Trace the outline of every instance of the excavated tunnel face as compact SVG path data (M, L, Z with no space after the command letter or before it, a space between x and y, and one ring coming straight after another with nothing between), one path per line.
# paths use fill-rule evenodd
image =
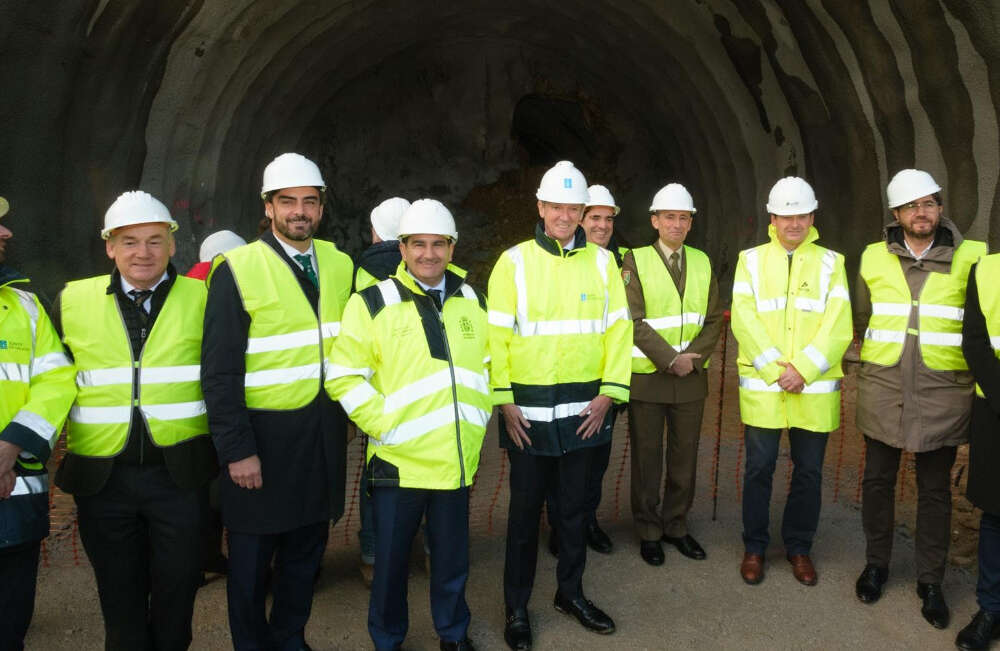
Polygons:
M138 186L161 198L179 219L177 266L193 263L201 238L224 227L252 238L263 213L259 193L262 168L277 154L295 150L318 162L329 185L323 234L354 254L367 243L369 209L388 196L439 198L456 213L460 236L457 259L483 277L501 249L528 236L535 220L534 191L542 172L558 159L574 160L590 182L608 185L623 208L616 230L631 245L652 241L647 208L657 188L676 180L692 191L698 211L689 241L708 250L723 277L734 267L736 251L766 237L766 193L777 178L794 173L811 181L821 202L816 221L823 243L854 257L888 218L882 192L891 172L914 165L930 170L945 188L946 211L968 235L998 241L998 98L1000 94L1000 42L986 29L981 2L953 0L896 0L856 4L827 0L700 0L620 3L609 0L434 3L427 1L316 2L285 0L164 0L158 4L105 0L42 27L42 9L21 7L12 20L24 28L8 42L16 56L0 66L3 79L34 71L24 90L43 90L56 104L40 111L25 98L6 110L17 166L5 161L0 186L17 209L41 208L38 192L54 195L66 241L55 242L41 221L13 222L26 246L47 246L57 260L45 267L19 259L48 286L108 267L96 235L104 209L121 191ZM31 58L31 30L48 30L42 57Z

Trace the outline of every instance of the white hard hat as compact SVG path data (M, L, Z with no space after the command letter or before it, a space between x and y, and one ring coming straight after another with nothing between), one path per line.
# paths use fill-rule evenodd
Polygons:
M9 212L9 202L4 197L0 196L0 219Z
M819 207L812 186L802 178L789 176L781 179L775 183L769 194L766 209L768 213L781 216L808 214L813 212Z
M684 186L678 183L669 183L662 188L655 194L649 209L651 213L663 210L686 211L694 214L696 211L691 194L687 190Z
M433 234L447 236L454 242L458 239L457 231L454 219L450 211L440 202L434 199L418 199L412 203L400 218L399 227L399 240L411 235L424 234Z
M246 244L245 240L234 232L227 230L222 230L211 234L204 239L200 247L199 254L199 261L204 262L213 260L217 255Z
M104 227L101 233L102 239L108 239L114 229L126 226L148 223L164 223L169 225L170 232L176 231L178 227L177 223L171 216L165 205L148 193L141 191L128 191L119 196L107 210L104 217Z
M398 197L393 197L383 201L371 211L370 218L371 224L376 234L384 241L398 240L400 218L411 205L408 200Z
M604 206L613 208L615 217L619 214L620 210L608 188L602 185L595 184L588 188L588 194L589 198L585 205L585 208L596 206Z
M313 186L325 190L326 186L319 169L314 162L299 154L293 153L285 153L275 158L264 170L261 194L263 199L268 192L281 189L304 186Z
M586 181L582 173L569 161L560 161L547 171L542 178L536 196L539 200L562 204L586 204L589 198Z
M889 208L895 208L919 198L940 192L941 188L929 173L915 169L905 169L898 172L889 182L886 190Z

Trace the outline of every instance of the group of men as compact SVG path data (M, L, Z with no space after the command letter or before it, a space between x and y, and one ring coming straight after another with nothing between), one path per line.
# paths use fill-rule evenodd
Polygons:
M399 649L408 629L407 580L410 548L423 519L430 564L431 612L442 649L472 649L465 589L469 568L469 497L492 407L499 407L500 444L509 456L510 498L503 584L506 643L515 650L533 646L528 607L535 576L542 504L548 502L552 552L558 556L555 607L595 633L614 633L614 620L586 597L582 584L588 546L606 554L613 545L595 517L617 412L628 408L634 524L642 560L662 566L664 541L696 561L707 555L688 529L709 363L725 319L709 256L685 243L697 209L687 188L671 182L656 193L648 210L656 242L628 251L614 240L615 200L605 186L590 186L572 162L560 161L540 179L534 237L503 251L490 276L487 295L475 291L451 262L459 238L454 217L440 201L391 199L372 211L373 245L356 265L333 244L314 237L324 215L327 187L316 164L297 154L282 154L265 168L261 195L269 229L249 245L221 247L197 280L178 275L170 262L177 223L163 204L145 192L126 192L107 211L102 232L113 273L68 283L54 303L51 322L35 295L11 286L26 279L0 264L0 583L0 648L20 648L31 617L41 538L48 534L46 462L65 420L68 449L55 480L77 503L81 539L96 575L108 649L187 649L203 554L199 545L210 481L218 474L222 520L228 532L228 615L234 649L308 649L304 632L330 524L344 512L347 418L367 436L361 552L372 583L367 626L376 649ZM941 588L950 534L950 470L971 426L969 497L984 510L980 539L979 611L956 639L960 648L985 649L1000 633L1000 486L992 469L1000 454L1000 291L1000 256L986 256L985 244L966 239L942 213L941 189L925 171L902 170L886 188L893 219L862 256L852 319L843 256L817 244L815 193L801 177L781 178L768 194L769 242L740 253L733 286L732 326L738 345L740 411L745 430L742 579L752 585L764 580L772 483L782 430L788 430L793 470L781 531L792 574L805 586L819 580L809 554L818 524L827 433L839 427L842 358L857 331L862 339L857 422L867 444L862 506L868 560L855 588L861 602L877 602L887 579L893 533L893 491L901 450L915 452L918 484L917 589L925 619L946 628L950 616ZM0 262L12 232L0 224Z

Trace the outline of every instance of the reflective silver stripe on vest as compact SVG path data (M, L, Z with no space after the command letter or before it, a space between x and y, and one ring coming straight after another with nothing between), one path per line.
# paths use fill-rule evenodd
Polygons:
M749 283L741 281L734 283L733 288L733 294L748 295L753 295L753 291Z
M128 406L100 407L82 407L78 405L74 405L70 411L70 419L76 423L85 424L115 424L128 423L130 420L132 407Z
M0 379L28 384L30 383L30 369L28 365L16 364L17 363L0 363Z
M897 343L901 344L905 342L906 332L902 331L887 330L867 328L864 335L865 339L875 342L884 343Z
M506 328L513 328L515 324L515 319L514 315L492 310L488 310L488 323L494 326Z
M22 409L13 417L12 422L18 423L32 431L47 441L51 442L56 433L55 426L43 417L33 412Z
M635 358L648 359L648 357L638 346L632 346L632 357ZM683 341L677 346L673 349L678 352L683 352L691 343L691 341Z
M994 351L1000 351L1000 336L990 336L990 343Z
M206 406L204 401L190 401L190 402L149 405L141 405L140 409L146 416L165 421L193 418L200 416L206 413Z
M387 280L379 282L376 286L380 293L386 306L397 304L401 302L401 297L394 281L388 278Z
M32 377L39 375L54 369L72 365L66 355L62 352L53 352L33 359L31 367L31 373Z
M921 331L919 334L919 340L921 345L933 345L942 346L961 347L963 337L961 333L950 333L928 332Z
M324 338L334 338L339 336L341 328L341 322L329 322L321 324L321 330Z
M650 319L646 318L642 320L656 330L672 328L681 328L685 325L698 324L696 325L703 326L705 318L702 314L695 312L690 312L677 315L667 316Z
M445 368L397 390L385 397L385 413L390 413L403 408L421 399L445 389L450 389L452 385L450 368ZM485 376L455 365L454 371L457 384L488 396L489 390Z
M10 497L25 495L47 493L48 487L47 475L39 475L35 476L20 476L16 477L14 488Z
M269 336L248 338L246 352L248 354L286 350L319 344L319 333L316 328L295 332Z
M750 378L741 376L739 379L739 387L746 390L765 392L781 392L784 390L776 383L768 385L763 380L756 378ZM820 394L831 393L840 390L841 386L841 380L821 380L806 385L801 393L806 394Z
M945 305L933 304L919 304L919 313L921 317L931 317L947 319L962 322L964 315L964 308Z
M341 405L348 414L352 413L372 398L379 394L375 390L366 380L353 388L348 393L341 397L339 401Z
M139 369L142 384L156 384L200 381L200 364L162 367L143 367ZM78 372L76 380L79 387L93 387L132 383L133 371L132 367L115 367L117 368L92 369Z
M328 380L355 375L364 377L367 381L374 375L374 371L369 368L351 368L326 362L324 377Z
M455 420L455 409L453 403L446 406L401 424L384 433L379 439L372 438L371 442L377 446L388 445L397 445L420 437L443 426L454 424ZM471 405L459 402L458 407L460 419L479 427L485 427L491 413Z
M810 344L802 351L818 369L821 374L826 373L831 367L830 363L822 352L812 344Z
M872 303L872 315L885 316L896 316L909 317L911 309L911 305L906 303L891 303L880 302L876 303Z
M105 386L119 384L131 384L133 380L133 367L118 367L116 368L95 369L79 371L76 376L76 382L79 387L88 387Z
M475 292L471 287L464 283L460 287L460 292L464 298L478 302L478 298Z
M321 367L318 362L301 366L288 368L263 370L246 373L245 378L245 386L250 387L266 386L291 383L297 381L319 379Z
M610 326L619 321L624 320L630 320L630 315L627 307L624 307L608 314L605 320L605 329L610 328Z
M831 298L840 298L849 301L849 296L845 288L838 286L831 291L830 287L836 262L837 254L831 250L826 250L820 260L821 266L819 282L819 299L813 299L802 297L797 297L793 304L796 309L806 312L825 312L827 301ZM734 284L734 293L750 294L755 295L758 313L784 310L787 305L787 298L783 296L766 299L759 298L760 281L758 263L758 249L749 249L745 255L747 270L750 276L750 291L746 292L743 287L738 293L735 286L743 283Z
M781 351L776 347L771 347L760 354L754 359L752 363L756 370L759 371L769 364L781 358Z
M590 404L590 400L583 402L579 402L559 404L552 407L528 407L517 405L527 419L539 422L552 422L557 419L576 416Z

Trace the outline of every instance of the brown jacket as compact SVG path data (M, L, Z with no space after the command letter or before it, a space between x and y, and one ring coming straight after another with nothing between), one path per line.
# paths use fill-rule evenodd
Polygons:
M623 279L628 279L625 288L630 312L634 322L633 344L644 352L658 370L652 374L632 374L630 398L641 401L668 404L688 402L704 398L708 394L707 370L702 367L714 350L723 325L723 311L719 301L717 282L713 272L710 282L709 294L705 321L702 329L684 352L702 354L701 363L695 363L695 371L682 378L666 370L679 353L662 338L653 328L643 321L646 315L641 280L637 271L633 255L630 250L624 257L622 264ZM685 253L681 259L681 277L679 293L683 296L688 266ZM660 247L653 245L664 265L660 272L669 276L666 259Z
M967 371L937 371L927 368L924 364L916 337L907 336L899 363L890 367L861 362L858 378L857 427L863 434L893 447L913 452L923 452L967 442L974 385L971 373ZM901 227L895 222L886 226L883 233L889 251L898 256L913 300L918 299L927 276L930 272L949 273L954 252L964 238L952 221L942 216L932 247L921 260L915 260L905 246ZM867 329L872 309L869 289L859 272L853 300L855 331L860 339ZM908 327L918 329L917 310L912 310Z

